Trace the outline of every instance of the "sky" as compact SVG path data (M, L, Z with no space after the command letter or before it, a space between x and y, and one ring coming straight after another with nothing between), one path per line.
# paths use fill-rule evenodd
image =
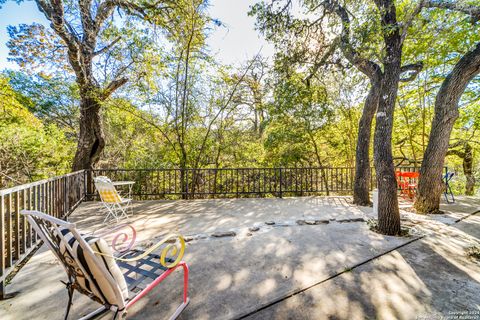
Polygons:
M254 56L260 52L264 56L268 57L273 55L273 46L265 41L254 28L255 18L248 16L249 6L256 2L255 0L210 0L210 6L209 11L212 18L219 19L224 25L213 30L207 42L210 48L212 54L216 57L218 61L227 64L235 64L240 63ZM6 29L8 25L29 24L36 22L48 25L48 22L40 12L33 1L27 1L23 2L19 5L12 1L8 1L0 10L0 70L7 68L12 68L17 69L16 63L7 62L8 50L6 43L9 38Z

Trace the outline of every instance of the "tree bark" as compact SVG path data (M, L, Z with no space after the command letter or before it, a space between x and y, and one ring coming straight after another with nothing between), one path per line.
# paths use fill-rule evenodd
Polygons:
M98 90L92 89L87 89L81 96L80 108L79 135L77 149L73 163L73 171L84 169L93 169L93 167L98 161L105 146L105 137L103 129L103 124L101 110L101 101L97 98Z
M366 206L371 204L369 197L370 187L370 178L371 174L370 163L370 154L369 150L371 138L371 130L373 118L377 109L379 99L380 87L380 79L372 79L369 92L366 98L361 118L359 121L357 142L356 149L354 190L353 199L353 203L362 206Z
M475 177L473 173L473 150L471 146L468 141L462 141L457 144L453 146L454 148L459 146L459 145L463 146L463 150L453 149L447 150L447 155L455 155L462 160L463 171L466 178L465 189L465 194L469 196L474 195Z
M389 235L399 235L401 230L397 194L397 185L391 145L393 124L394 108L397 94L400 72L399 74L400 65L393 64L385 66L385 74L382 83L382 88L377 113L374 140L374 161L378 191L378 228L380 232Z
M374 0L381 14L381 20L385 45L384 70L381 86L379 102L377 112L374 140L374 161L378 191L378 232L389 235L399 235L401 231L397 194L397 185L393 161L392 148L392 136L394 112L400 78L402 71L401 65L402 47L402 42L399 28L396 18L396 9L393 0Z
M436 97L434 115L428 144L425 152L420 171L420 176L415 208L419 214L439 213L440 199L443 190L442 179L442 171L444 166L444 162L448 149L451 132L455 122L458 117L458 103L469 82L480 72L480 43L478 43L474 49L470 51L461 58L444 81Z
M463 168L466 179L465 190L465 194L469 196L470 196L474 195L475 177L473 173L473 151L471 145L467 142L466 141L464 149Z

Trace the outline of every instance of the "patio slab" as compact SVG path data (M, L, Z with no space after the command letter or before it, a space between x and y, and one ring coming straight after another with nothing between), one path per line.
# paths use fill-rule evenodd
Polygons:
M246 318L250 320L269 319L480 319L480 263L467 257L464 250L470 246L480 244L480 216L476 215L449 226L443 225L439 231L392 252L319 285L255 312Z
M343 307L332 299L334 292L322 291L320 295L309 297L313 300L331 301L329 308L297 299L306 293L295 294L310 287L314 290L328 286L336 290L352 285L353 292L360 284L357 278L343 284L335 282L369 266L379 264L388 256L393 255L382 268L386 275L379 276L372 289L388 286L390 279L385 276L391 274L399 276L400 271L411 269L409 257L401 259L395 256L396 251L383 255L414 240L403 248L408 248L419 243L415 237L403 238L383 236L370 231L364 222L358 222L357 218L368 219L371 215L371 208L351 206L349 197L332 198L320 197L309 198L172 201L151 201L135 203L135 215L130 219L141 235L140 242L144 243L176 229L185 235L206 234L206 238L188 242L185 259L190 265L190 304L181 316L182 319L234 319L247 315L263 318L277 317L284 312L284 303L274 303L293 294L289 304L287 309L297 311L303 308L306 313L296 315L320 314L317 310L339 309L335 317L342 318ZM9 287L9 291L19 291L15 298L0 302L0 319L61 319L66 301L65 288L59 281L65 279L64 271L47 250L40 250L18 274ZM165 319L180 301L181 293L181 272L176 272L130 310L129 319ZM103 214L98 203L84 203L73 215L71 221L77 222L79 229L92 231L101 229ZM96 306L87 299L77 295L71 318L86 314ZM433 224L440 230L455 228L444 221L418 221L418 235L435 232L425 228ZM328 220L329 224L299 225L295 221L300 219L317 219ZM237 236L221 238L209 237L213 232L235 230ZM466 217L476 204L459 213L453 209L454 216ZM377 305L369 299L362 308L376 310ZM369 291L369 280L366 275L361 289ZM375 269L369 269L373 280L380 272ZM252 225L259 226L259 230L254 232L247 231ZM271 304L273 309L255 312ZM410 281L406 284L414 284L422 291L422 285ZM447 222L456 221L447 213ZM350 295L343 295L343 301L350 300ZM471 241L476 234L464 236ZM478 272L477 266L467 270ZM420 253L419 260L424 259L426 255ZM431 217L416 216L420 220ZM403 213L405 220L411 214ZM264 224L274 220L274 225ZM403 290L401 285L395 290Z

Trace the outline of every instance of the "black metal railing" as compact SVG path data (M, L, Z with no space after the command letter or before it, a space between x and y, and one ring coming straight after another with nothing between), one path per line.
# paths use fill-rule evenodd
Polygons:
M188 199L216 197L248 197L252 196L267 197L297 196L319 194L349 194L353 188L354 167L317 167L315 168L234 168L190 169L106 169L94 170L90 173L94 176L107 176L114 181L124 180L135 181L131 194L137 199L183 198ZM94 196L93 178L89 178L88 183L89 197Z
M93 176L107 176L113 181L127 180L136 182L132 189L132 196L137 200L156 199L179 199L253 197L272 197L318 195L347 195L352 193L355 172L354 167L298 167L296 168L215 168L193 169L106 169L92 170L88 182L88 196L91 200L95 195L93 180ZM418 171L418 167L397 167L396 170L405 171ZM370 181L370 189L376 188L376 183L373 169Z

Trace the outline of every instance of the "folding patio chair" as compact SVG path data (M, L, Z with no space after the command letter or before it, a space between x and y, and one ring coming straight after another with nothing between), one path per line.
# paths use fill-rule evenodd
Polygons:
M116 235L112 243L112 249L108 246L106 241L102 238L92 235L85 236L78 232L74 223L67 222L37 211L28 211L24 210L20 213L26 216L29 222L37 233L61 263L66 271L68 278L66 285L69 296L65 314L67 320L75 290L101 304L101 307L81 318L83 320L92 318L109 310L114 312L114 320L118 316L125 318L128 309L167 277L178 267L182 267L184 272L183 300L170 319L174 319L182 312L189 302L187 291L189 270L187 264L181 260L184 254L185 244L183 236L171 234L147 250L130 250L132 243L125 248L119 249L116 243L119 238L123 241L128 240L128 234L124 232ZM160 255L152 253L164 245ZM133 240L135 240L135 229L129 226L133 231ZM167 254L171 254L174 258L167 258ZM111 249L117 251L115 256Z
M444 176L443 175L443 180L445 185L444 194L445 199L447 203L455 203L455 200L453 192L449 183L455 174L452 172L446 172Z
M104 223L107 222L110 217L114 218L118 222L120 218L124 217L128 217L127 210L131 203L131 199L126 198L122 198L117 191L111 180L107 177L103 176L98 176L94 178L94 183L96 188L98 192L102 203L107 210L107 214L104 220Z

